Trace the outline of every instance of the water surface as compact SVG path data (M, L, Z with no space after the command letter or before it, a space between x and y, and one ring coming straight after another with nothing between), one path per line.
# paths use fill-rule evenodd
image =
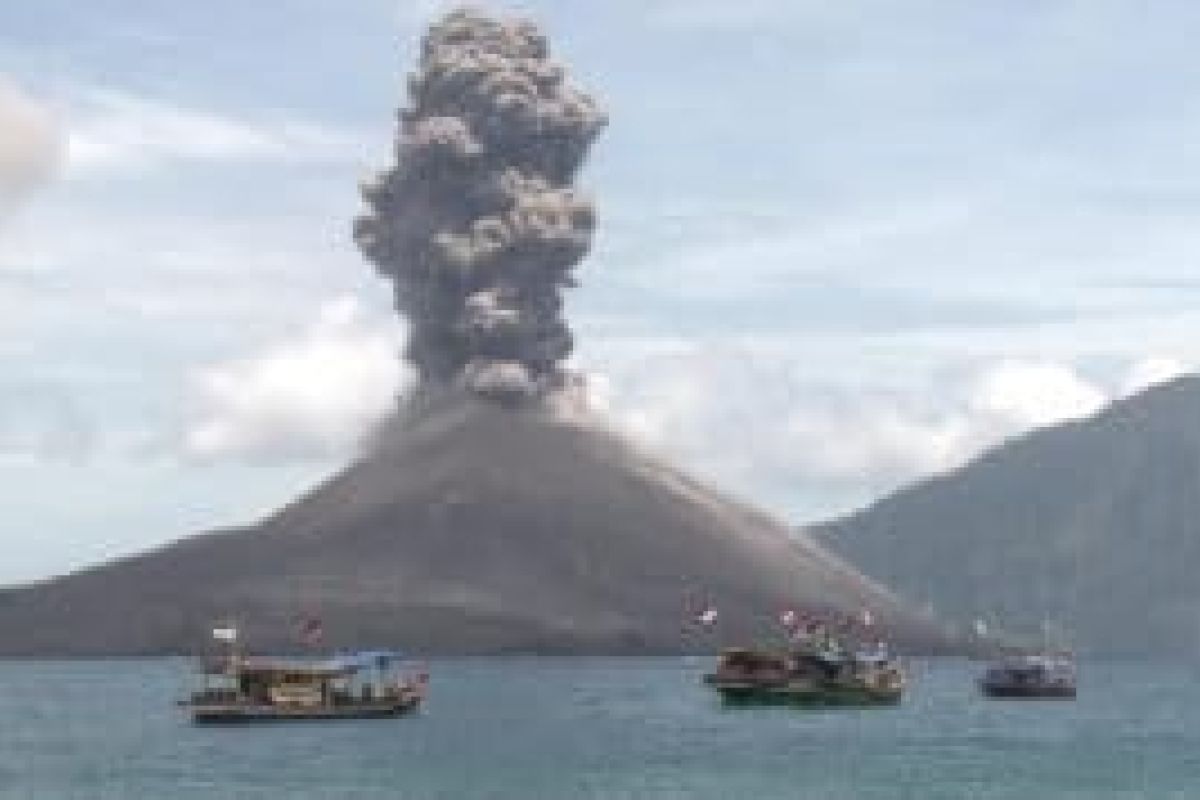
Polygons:
M1200 798L1200 671L1183 665L1085 664L1078 702L986 702L974 692L976 665L954 661L913 664L914 689L899 708L867 710L724 709L698 681L707 659L620 659L470 659L433 662L432 699L421 715L412 718L220 728L191 726L173 703L188 687L191 665L183 661L0 662L0 797L29 798L759 798L969 798L983 800L1046 798Z

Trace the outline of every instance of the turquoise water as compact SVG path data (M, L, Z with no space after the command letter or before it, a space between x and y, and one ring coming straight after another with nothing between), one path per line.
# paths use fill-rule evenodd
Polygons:
M0 662L0 798L739 798L1200 798L1200 670L1182 665L1084 664L1080 698L1076 703L1004 703L982 700L974 691L975 664L949 662L913 664L914 689L899 709L817 711L722 709L698 680L708 661L700 659L483 659L434 662L431 700L422 715L406 719L203 729L188 725L172 702L187 688L190 664L174 660L55 663Z

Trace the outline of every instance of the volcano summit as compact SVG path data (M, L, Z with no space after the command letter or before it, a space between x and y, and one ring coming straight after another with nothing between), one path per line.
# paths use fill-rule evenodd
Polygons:
M237 619L254 648L291 650L296 619L320 616L330 646L394 646L430 653L551 652L627 653L696 651L777 634L776 615L785 608L872 614L886 634L911 647L937 645L939 632L909 612L888 592L786 525L713 491L617 436L577 401L578 385L563 364L572 347L560 297L590 245L593 207L573 186L574 176L606 118L591 99L571 86L535 26L459 10L430 28L400 121L395 164L363 189L368 210L356 225L357 242L394 288L397 308L411 323L407 356L419 375L418 385L354 464L254 527L196 536L152 552L47 582L0 592L0 654L172 653L196 649L214 620ZM716 626L703 632L691 621L698 609L712 606L720 612Z

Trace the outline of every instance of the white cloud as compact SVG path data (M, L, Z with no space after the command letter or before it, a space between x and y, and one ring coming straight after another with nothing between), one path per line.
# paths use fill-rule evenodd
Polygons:
M306 120L284 119L251 120L211 110L191 108L111 89L92 89L82 92L69 115L68 154L69 174L77 177L117 171L140 171L180 161L271 160L341 160L356 155L363 143L358 135Z
M848 510L915 479L956 468L989 447L1025 431L1093 414L1122 393L1122 386L1085 376L1070 364L1033 360L1003 359L934 370L902 387L813 380L804 363L763 353L750 344L744 347L693 347L648 356L636 369L613 372L600 381L604 406L621 429L726 486L790 512L813 518Z
M57 163L60 147L60 137L54 118L48 109L24 92L4 76L0 74L0 215L2 215L31 190L48 179Z
M394 407L395 399L408 379L400 360L401 332L395 322L368 323L354 298L344 297L325 305L314 325L295 341L281 343L250 357L210 367L196 375L199 408L194 423L185 431L184 448L189 455L204 458L230 457L254 461L280 461L330 458L349 452L368 429Z
M1135 362L1130 368L1123 381L1121 395L1129 395L1137 393L1158 384L1167 382L1183 375L1189 371L1189 366L1179 359L1168 356L1152 356Z
M794 409L780 432L796 455L798 467L822 481L859 482L868 486L879 481L890 482L902 477L937 472L956 466L973 443L971 421L958 413L939 418L927 417L876 399L858 405L848 401L839 411L828 407Z
M1039 427L1088 415L1102 408L1110 400L1105 392L1080 377L1074 369L1064 365L1044 362L1004 361L989 368L977 378L969 396L969 410L982 417L998 420L1012 430Z

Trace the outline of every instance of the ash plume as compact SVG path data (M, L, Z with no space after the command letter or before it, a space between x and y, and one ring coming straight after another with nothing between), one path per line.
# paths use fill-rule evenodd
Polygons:
M572 349L572 337L563 315L562 290L574 285L573 271L590 248L595 219L592 203L571 185L589 147L607 120L592 98L569 84L562 66L550 59L546 37L530 21L494 19L475 10L453 11L431 27L424 38L419 66L408 80L408 105L399 111L394 164L361 189L368 209L355 223L355 239L364 254L393 285L396 308L411 322L406 356L427 386L461 386L491 398L514 400L542 396L565 383L564 361Z

